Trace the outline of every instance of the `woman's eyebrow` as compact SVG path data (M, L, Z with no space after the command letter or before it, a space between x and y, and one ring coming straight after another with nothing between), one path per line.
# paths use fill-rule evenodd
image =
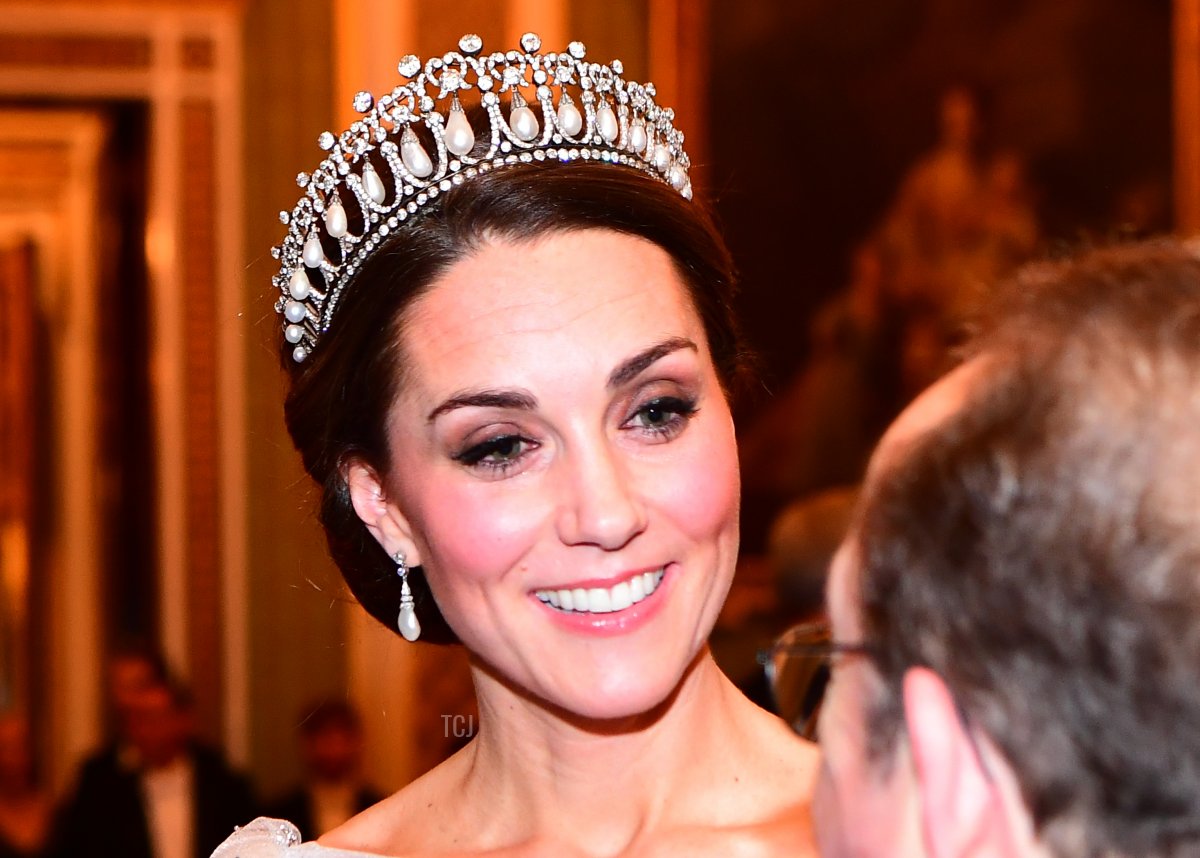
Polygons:
M657 361L669 354L682 349L690 349L695 352L699 352L695 342L687 338L679 337L672 337L646 349L623 362L613 370L608 379L607 386L610 390L623 386L635 378L642 372Z
M458 408L469 407L499 408L531 411L537 408L537 399L523 390L483 389L462 392L447 399L431 411L427 417L427 422L432 422L441 415ZM688 338L672 337L647 348L623 362L611 372L607 382L608 389L617 388L629 382L650 366L667 355L682 349L698 350L697 344Z
M537 399L525 391L513 390L482 389L484 390L468 391L456 395L446 400L431 411L427 418L427 422L432 422L440 415L459 408L468 407L501 408L505 409L534 410L537 405Z

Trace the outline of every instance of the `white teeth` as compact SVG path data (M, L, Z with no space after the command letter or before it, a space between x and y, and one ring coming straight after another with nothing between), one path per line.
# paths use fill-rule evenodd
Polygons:
M561 610L569 612L604 613L622 611L643 600L656 590L665 574L663 570L636 575L609 588L538 590L535 594L539 600Z
M627 582L621 582L613 587L611 593L611 609L614 611L620 611L631 606L632 602L630 587Z
M593 588L588 591L588 596L587 609L593 613L607 613L613 610L611 602L611 595L609 590L601 588Z

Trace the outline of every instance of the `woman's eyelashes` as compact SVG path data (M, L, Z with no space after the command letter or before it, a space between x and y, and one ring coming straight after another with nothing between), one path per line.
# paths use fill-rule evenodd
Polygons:
M670 440L680 434L698 410L695 397L669 395L657 397L640 404L622 427L640 431L657 440Z
M639 404L619 427L623 431L636 433L639 437L652 443L659 443L672 440L681 433L698 410L696 398L679 395L656 396ZM501 476L522 463L543 445L538 441L514 431L504 431L476 443L471 443L451 455L454 461L472 470L485 472L487 476Z
M452 456L454 460L472 468L488 469L501 475L539 445L534 440L515 434L504 434L489 438L477 444L472 445Z

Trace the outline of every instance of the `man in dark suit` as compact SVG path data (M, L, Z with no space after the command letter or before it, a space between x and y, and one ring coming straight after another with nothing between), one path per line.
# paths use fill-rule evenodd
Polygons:
M380 800L383 796L362 781L361 770L363 739L361 721L355 709L345 701L331 700L311 705L305 708L298 728L301 758L305 772L304 783L271 806L269 815L289 820L295 824L305 839L315 839Z
M229 767L217 752L195 742L190 696L182 688L163 682L149 685L131 699L123 715L123 739L84 762L74 791L60 811L53 856L60 858L206 858L236 826L255 818L256 809L247 780Z

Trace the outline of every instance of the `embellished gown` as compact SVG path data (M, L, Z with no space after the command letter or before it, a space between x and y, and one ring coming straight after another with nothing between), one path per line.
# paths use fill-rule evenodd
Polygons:
M366 853L323 847L314 842L301 843L298 829L288 821L261 817L238 829L212 854L211 858L380 858Z

